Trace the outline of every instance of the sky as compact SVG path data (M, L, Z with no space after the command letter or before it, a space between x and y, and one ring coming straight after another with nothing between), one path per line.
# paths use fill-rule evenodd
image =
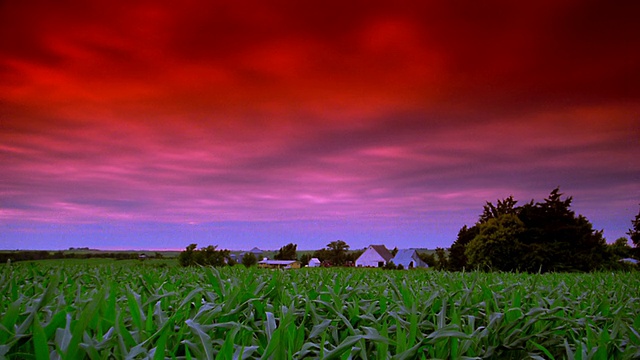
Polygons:
M0 1L0 249L61 249L83 247L106 249L183 249L191 243L231 249L276 249L291 242L301 249L318 249L339 238L356 250L375 243L398 248L450 247L462 225L474 225L485 203L512 195L521 202L541 201L556 187L573 199L572 210L587 217L609 242L625 235L640 207L640 12L640 2L575 0L531 1L197 1L20 1Z

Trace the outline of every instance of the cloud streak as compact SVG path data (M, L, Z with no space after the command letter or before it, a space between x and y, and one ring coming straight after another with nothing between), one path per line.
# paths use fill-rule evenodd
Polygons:
M474 221L483 203L513 194L518 200L542 199L555 185L576 198L575 205L610 236L622 236L637 207L640 190L638 98L640 51L633 4L606 5L595 2L561 1L528 5L497 2L460 6L421 2L393 6L375 2L344 4L332 1L318 7L290 2L254 3L252 8L188 1L178 7L153 2L130 7L97 2L80 6L28 1L1 4L0 31L15 35L0 39L0 94L2 125L0 132L0 222L13 229L44 224L109 224L136 232L136 224L201 224L234 223L236 232L251 229L269 238L269 225L296 222L295 231L273 230L269 245L279 247L282 236L309 238L322 230L308 224L316 222L335 227L324 231L326 237L339 233L365 243L362 233L411 246L448 246L461 225ZM18 238L27 247L43 238L24 238L19 230L11 230L0 246L13 248ZM190 239L184 236L171 246L181 247ZM65 232L58 229L46 233L52 238Z

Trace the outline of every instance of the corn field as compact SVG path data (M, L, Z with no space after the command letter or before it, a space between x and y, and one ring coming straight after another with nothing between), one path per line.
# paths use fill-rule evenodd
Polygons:
M20 264L0 267L0 358L13 359L403 359L473 359L488 358L511 359L631 359L640 357L640 282L636 273L557 274L453 273L429 271L383 271L376 269L307 269L284 271L249 269L240 266L217 269L111 265Z

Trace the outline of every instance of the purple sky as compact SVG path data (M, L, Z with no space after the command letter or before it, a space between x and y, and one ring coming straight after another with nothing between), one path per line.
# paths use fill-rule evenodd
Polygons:
M339 238L355 248L381 243L391 247L449 247L461 226L474 224L484 203L512 195L520 201L543 200L555 186L574 198L573 210L586 216L610 243L626 233L640 205L640 40L639 5L632 2L565 1L436 3L429 1L409 2L401 6L369 1L306 3L289 1L228 5L195 0L166 5L155 1L133 4L95 1L90 4L25 0L0 4L0 249L61 249L84 246L107 249L182 249L191 243L234 249L276 249L292 241L301 249L318 249Z

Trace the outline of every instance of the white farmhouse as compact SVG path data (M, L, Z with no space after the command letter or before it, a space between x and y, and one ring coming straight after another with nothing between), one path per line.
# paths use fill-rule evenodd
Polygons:
M356 261L356 267L383 267L387 262L394 257L384 245L370 245L362 254Z
M308 267L320 267L321 265L321 263L319 259L317 258L313 258L309 260Z

